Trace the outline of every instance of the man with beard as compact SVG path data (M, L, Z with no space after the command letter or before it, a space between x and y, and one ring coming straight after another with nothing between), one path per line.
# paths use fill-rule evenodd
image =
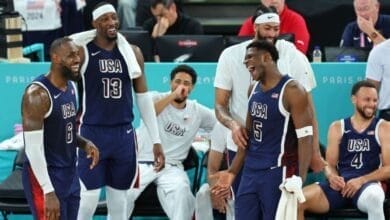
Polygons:
M235 219L275 219L276 210L281 194L280 185L294 175L298 175L302 178L296 177L302 183L305 179L312 155L313 137L312 115L308 100L308 93L298 82L287 75L281 74L277 67L278 53L275 46L267 40L251 42L247 47L244 63L256 83L249 88L249 99L247 107L246 127L244 133L246 145L239 148L231 166L228 171L221 174L219 180L211 189L212 193L218 194L230 188L238 173L242 171L241 181L235 199Z
M93 143L77 134L76 115L76 87L69 80L76 81L80 78L79 68L80 64L79 50L72 40L68 38L60 38L53 42L50 49L51 65L49 74L38 77L27 87L22 100L22 113L26 159L23 170L23 186L30 209L35 219L76 219L79 207L80 193L79 177L76 168L76 148L80 147L91 161L88 165L88 169L94 168L99 159L99 152Z
M152 93L156 111L161 141L165 156L166 162L165 168L157 173L153 166L153 161L152 144L150 140L150 135L147 131L143 123L139 129L137 139L140 146L138 158L140 173L140 187L137 189L130 189L128 196L129 200L129 216L134 208L134 202L144 189L152 182L156 183L159 200L169 219L176 220L191 220L195 209L195 199L191 191L190 183L187 175L183 168L182 163L187 156L193 141L199 129L209 132L213 129L216 123L216 119L213 112L209 109L193 100L188 100L188 97L195 85L197 79L197 75L194 69L187 65L179 65L172 70L170 75L171 81L171 91L164 93Z
M303 190L306 202L299 205L299 219L304 219L304 210L316 213L325 213L333 209L342 208L351 204L359 210L368 214L368 219L377 220L384 220L383 204L385 196L384 192L379 181L388 180L390 176L390 139L388 135L390 131L390 123L382 119L375 118L377 106L378 96L375 85L368 81L358 81L352 88L352 102L355 108L354 114L350 117L333 122L330 126L328 133L328 143L326 155L326 160L328 163L324 170L328 181L317 184L306 186Z
M220 56L217 66L214 84L215 90L215 111L217 118L224 126L228 128L227 137L227 146L230 163L234 157L238 147L243 147L246 145L245 128L245 122L247 109L248 97L247 91L253 79L243 63L247 47L253 40L249 40L238 44L234 45L225 49ZM255 40L266 40L273 43L277 49L279 54L279 58L277 62L278 69L282 74L290 76L295 79L309 92L316 86L313 70L305 55L295 48L293 44L284 40L276 40L279 34L279 29L280 23L279 16L274 9L265 6L260 4L256 13L257 15L254 22L255 28ZM310 92L308 96L309 107L311 107L313 131L313 153L311 167L314 171L322 170L324 164L319 151L319 145L317 123L314 112L314 107ZM233 193L237 191L240 180L239 173L233 185ZM213 207L219 210L223 210L226 208L213 203ZM216 196L211 192L211 197L216 197L211 201L217 201ZM216 160L212 156L208 160ZM217 204L227 204L222 201Z
M81 186L81 198L78 219L91 219L98 204L101 187L105 186L109 219L122 220L127 219L127 190L135 184L137 177L136 148L135 132L132 125L134 117L132 110L134 106L133 97L133 89L135 93L136 102L149 133L151 141L154 146L155 168L159 172L164 166L164 156L161 148L159 135L156 120L156 115L151 98L147 92L146 81L143 71L144 60L138 47L129 45L124 37L118 33L119 23L117 14L113 6L105 2L97 4L92 14L94 30L80 33L71 36L82 48L80 55L82 65L81 69L80 122L80 134L94 141L98 146L101 153L98 166L91 172L87 172L89 161L84 158L84 153L80 152L78 162L78 170L80 174Z

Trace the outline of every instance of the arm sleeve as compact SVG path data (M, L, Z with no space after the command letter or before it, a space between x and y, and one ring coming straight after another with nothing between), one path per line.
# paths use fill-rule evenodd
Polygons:
M160 143L162 143L161 142L158 130L156 113L155 111L153 102L151 97L148 92L144 92L146 93L136 93L136 102L140 112L143 121L148 130L149 133L153 144Z
M29 161L32 170L37 180L41 187L42 191L46 194L54 191L54 187L53 187L48 173L46 160L44 150L43 137L44 139L43 130L36 130L32 131L25 131L24 133L25 149L26 155Z

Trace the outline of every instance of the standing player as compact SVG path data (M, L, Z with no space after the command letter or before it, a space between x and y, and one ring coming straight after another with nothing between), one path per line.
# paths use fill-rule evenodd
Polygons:
M232 165L227 172L222 174L218 182L212 189L217 194L224 191L231 186L235 177L244 163L241 180L235 202L235 219L275 219L276 210L281 193L279 186L287 177L297 174L304 180L311 160L313 135L312 118L306 90L298 83L289 77L280 73L277 67L278 53L275 46L266 41L253 41L247 47L244 63L256 82L250 94L246 124L246 130L243 131L245 139L245 145L239 148Z
M32 213L35 219L76 219L79 207L80 195L79 178L76 167L76 150L77 146L83 149L88 158L92 159L88 165L89 170L93 168L99 159L99 152L92 142L76 134L76 89L70 80L77 81L80 77L79 71L80 59L77 46L68 38L59 38L52 43L50 51L51 63L50 72L46 75L42 75L35 79L27 88L23 96L22 105L22 110L25 150L27 158L24 164L23 173L23 186Z
M117 220L127 219L127 190L135 184L137 172L135 132L132 123L134 117L133 112L133 96L132 91L134 90L137 104L150 136L153 145L154 143L155 167L158 172L164 165L164 157L162 152L156 120L156 116L152 100L147 92L146 81L143 71L143 57L139 48L131 47L123 36L118 33L119 24L117 14L113 6L105 2L97 4L93 12L93 25L95 30L79 33L72 37L84 48L80 51L82 66L81 70L83 94L80 96L82 109L80 120L80 133L98 144L101 155L99 164L92 172L88 172L88 161L84 159L83 152L79 156L78 166L82 183L79 219L91 219L98 204L101 187L106 186L106 193L108 213L109 218Z
M389 136L390 130L390 123L382 119L375 118L377 106L378 96L376 88L374 84L368 81L359 81L352 88L352 101L355 108L355 112L351 117L333 122L330 127L328 134L328 143L326 157L328 164L325 168L325 174L328 180L319 184L314 184L307 186L303 190L306 202L299 205L299 219L304 219L304 210L317 213L325 213L330 210L341 208L351 203L361 211L368 213L368 219L373 220L384 220L383 204L385 197L384 192L379 181L388 180L390 176L389 172L390 164L390 140Z

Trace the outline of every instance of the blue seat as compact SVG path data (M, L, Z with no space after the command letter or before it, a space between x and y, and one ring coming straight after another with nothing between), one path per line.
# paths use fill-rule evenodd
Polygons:
M44 44L42 43L34 43L34 44L27 46L23 48L23 54L24 56L29 55L33 53L36 53L38 58L39 63L40 62L44 62Z

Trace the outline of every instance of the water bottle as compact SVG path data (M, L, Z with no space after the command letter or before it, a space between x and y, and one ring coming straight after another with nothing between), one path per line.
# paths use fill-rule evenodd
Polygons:
M319 46L315 46L312 54L312 58L313 62L321 62L322 60L322 53Z

